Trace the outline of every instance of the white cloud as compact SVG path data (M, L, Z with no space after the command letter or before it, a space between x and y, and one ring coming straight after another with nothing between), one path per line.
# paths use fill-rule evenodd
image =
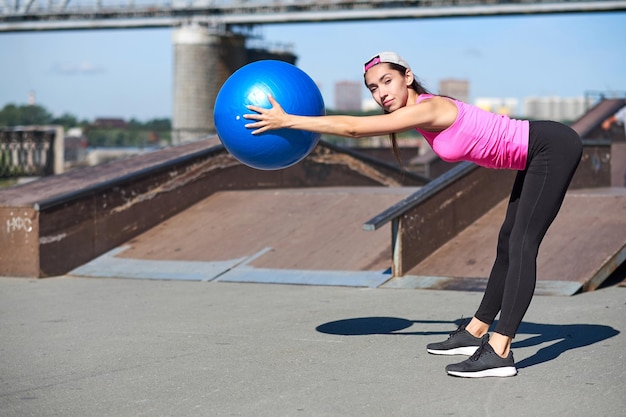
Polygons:
M483 52L481 49L475 48L468 48L464 50L465 56L472 58L479 58L477 59L483 58Z
M81 62L70 62L56 63L53 67L53 72L58 74L65 75L90 75L105 72L104 68L99 66L98 65L88 61L83 61Z

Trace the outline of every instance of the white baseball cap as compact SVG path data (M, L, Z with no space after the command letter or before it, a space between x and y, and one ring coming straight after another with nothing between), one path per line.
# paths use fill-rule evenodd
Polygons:
M364 64L364 73L368 71L372 67L380 63L391 63L399 65L407 69L410 69L410 67L406 61L399 55L395 52L385 51L378 54L374 56Z

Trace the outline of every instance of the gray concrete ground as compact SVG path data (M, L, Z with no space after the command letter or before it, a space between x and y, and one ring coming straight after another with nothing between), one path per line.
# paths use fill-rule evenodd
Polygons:
M116 417L159 416L510 416L624 416L626 412L626 288L613 286L570 297L536 296L513 346L520 374L512 378L463 379L446 376L444 366L465 358L428 355L425 344L445 338L461 316L471 316L479 301L480 293L425 290L303 286L60 277L40 280L0 279L0 416L112 416Z

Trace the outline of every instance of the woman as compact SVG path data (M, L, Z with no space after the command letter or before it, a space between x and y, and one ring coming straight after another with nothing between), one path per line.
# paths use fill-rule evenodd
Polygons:
M482 301L469 323L464 323L443 342L428 344L428 353L449 355L462 354L472 355L466 361L446 366L447 374L464 377L513 376L517 373L511 349L511 343L527 310L533 295L536 281L536 260L540 243L559 210L582 153L581 139L570 127L554 122L517 120L491 113L451 98L429 94L415 78L408 64L395 52L381 52L364 65L364 83L386 114L362 117L341 115L312 117L287 114L275 100L270 97L271 109L249 106L255 113L243 116L254 121L246 125L257 135L271 129L290 128L355 138L390 134L396 150L394 133L414 129L421 133L440 157L448 162L469 161L488 168L518 170L509 201L506 216L498 237L497 254ZM491 338L487 332L499 312L500 316Z

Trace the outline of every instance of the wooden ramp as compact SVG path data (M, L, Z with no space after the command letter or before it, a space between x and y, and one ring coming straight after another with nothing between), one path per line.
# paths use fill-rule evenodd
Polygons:
M626 188L603 188L597 189L569 191L557 218L549 230L541 246L538 259L537 293L571 295L581 290L586 291L596 289L626 258ZM497 235L505 214L507 201L503 201L457 236L409 271L404 277L395 279L386 285L400 287L483 290L495 256Z
M112 251L73 271L73 275L141 278L352 286L398 288L423 288L465 290L483 290L495 253L496 239L506 206L505 200L402 277L390 279L391 233L389 229L372 232L362 231L363 222L371 216L405 198L417 189L409 187L351 187L347 188L320 188L218 192ZM594 290L626 259L626 188L606 188L601 189L570 191L567 195L561 212L545 238L538 261L538 294L570 295L582 290Z
M390 232L371 233L363 230L362 225L370 215L396 203L417 190L415 187L332 187L328 188L312 188L217 192L199 203L128 242L123 246L73 271L75 275L181 279L196 279L210 281L262 282L359 286L378 286L389 279L391 245Z

